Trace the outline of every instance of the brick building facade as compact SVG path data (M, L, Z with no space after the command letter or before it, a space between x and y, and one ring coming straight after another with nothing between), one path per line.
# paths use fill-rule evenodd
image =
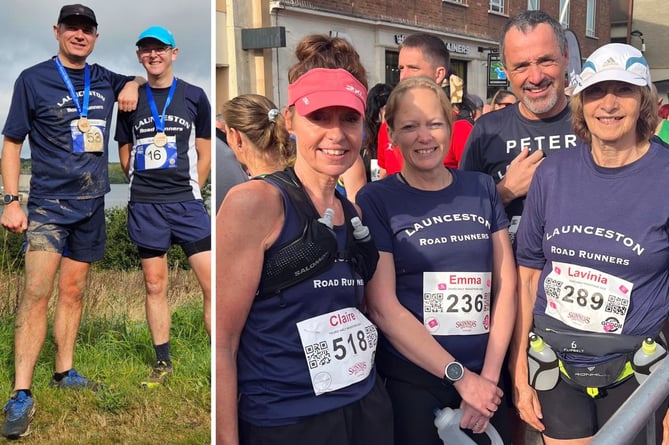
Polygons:
M293 53L296 43L304 36L313 33L323 33L340 36L351 41L359 52L369 74L370 87L378 82L395 83L398 77L396 70L398 47L404 37L414 32L423 31L433 33L445 41L451 52L453 70L463 77L468 91L483 97L489 96L497 88L489 84L490 54L496 52L502 28L509 17L530 7L540 9L559 19L561 5L569 3L568 13L564 18L577 37L583 58L610 39L610 0L334 0L228 0L226 26L218 29L218 43L227 38L226 46L233 49L236 63L229 65L227 92L230 96L250 92L267 95L282 107L287 89L287 69L294 61ZM286 34L286 47L268 49L243 50L240 43L231 44L230 39L240 40L241 28L284 27Z

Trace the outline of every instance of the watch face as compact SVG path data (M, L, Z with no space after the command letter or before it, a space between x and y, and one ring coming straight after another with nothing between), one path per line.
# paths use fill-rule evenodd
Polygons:
M6 195L3 195L3 204L9 204L14 201L18 201L19 199L19 197L15 195L8 194L4 194Z
M449 380L453 381L457 381L461 378L463 374L463 370L462 365L456 362L451 362L446 368L446 376Z

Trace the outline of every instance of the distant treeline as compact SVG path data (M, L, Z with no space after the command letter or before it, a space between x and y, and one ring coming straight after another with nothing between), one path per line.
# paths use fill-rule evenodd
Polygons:
M110 182L113 184L118 184L129 183L119 163L115 162L116 163L109 163L109 172ZM31 170L31 160L21 158L21 174L30 174Z

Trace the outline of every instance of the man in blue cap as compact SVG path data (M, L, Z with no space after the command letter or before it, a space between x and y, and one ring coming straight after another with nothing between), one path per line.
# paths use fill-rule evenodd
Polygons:
M34 369L47 334L47 309L58 271L58 294L53 331L56 347L55 368L51 386L59 388L97 388L96 384L73 369L74 348L82 312L82 297L91 263L103 257L105 240L104 194L110 190L107 166L108 158L109 123L114 102L118 101L120 109L134 109L137 102L137 88L142 79L118 75L96 64L89 65L86 61L93 50L98 36L96 18L92 9L80 4L63 6L53 29L59 48L56 56L24 70L16 81L9 113L3 131L4 138L2 149L3 210L0 224L13 233L26 233L25 286L16 314L14 338L15 370L14 390L3 410L2 436L13 439L29 434L35 405L31 389ZM30 142L32 175L26 213L20 205L18 191L21 147L27 135Z
M161 26L153 26L140 33L137 42L137 56L147 73L148 83L140 89L137 109L131 113L120 112L117 121L116 139L119 144L120 162L130 181L130 196L128 210L128 230L131 238L138 248L146 285L146 315L156 355L156 362L149 376L141 385L150 388L162 385L173 370L170 354L169 334L171 321L167 298L168 280L167 251L172 244L179 244L185 253L202 289L204 300L204 317L206 330L210 331L211 220L202 199L201 190L209 174L211 161L211 114L209 102L203 90L173 76L173 62L177 59L178 51L173 34Z

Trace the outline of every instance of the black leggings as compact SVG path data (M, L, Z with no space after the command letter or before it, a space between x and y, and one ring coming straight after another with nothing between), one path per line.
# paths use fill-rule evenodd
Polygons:
M381 348L377 352L377 363L380 372L384 377L387 389L393 404L395 439L394 445L443 445L434 423L434 410L446 407L455 409L460 407L462 399L456 389L450 384L446 384L440 379L413 364L406 361ZM510 391L502 386L505 395L495 414L490 421L500 435L505 444L510 444L510 433L508 404L505 399ZM486 445L490 443L487 434L475 434L470 430L464 430L478 445Z
M543 417L542 421L547 429L543 432L549 437L557 439L575 439L593 436L639 386L635 379L631 377L616 386L602 390L603 396L595 399L588 395L584 389L571 385L560 379L556 387L549 391L538 391L537 393L542 407ZM661 443L662 427L662 420L666 412L667 400L655 411L656 423L656 433L657 443ZM645 435L646 427L636 437L631 445L646 445Z

